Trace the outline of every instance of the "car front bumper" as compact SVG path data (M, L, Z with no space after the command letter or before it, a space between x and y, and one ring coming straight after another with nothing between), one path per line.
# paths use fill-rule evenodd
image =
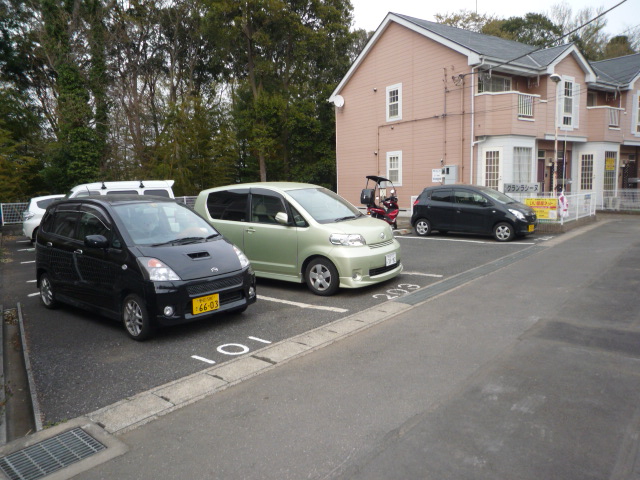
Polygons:
M401 261L401 250L399 244L395 238L382 244L368 245L360 247L337 247L331 251L331 259L338 270L340 278L340 288L359 288L389 280L402 272L403 268ZM388 261L395 256L395 262Z
M255 275L252 270L246 269L241 272L189 281L173 282L145 282L145 294L150 317L155 319L158 324L165 326L181 324L204 319L222 313L244 308L257 301ZM192 307L194 299L218 293L219 299L219 308L202 313L194 314ZM164 315L165 307L172 307L173 315Z

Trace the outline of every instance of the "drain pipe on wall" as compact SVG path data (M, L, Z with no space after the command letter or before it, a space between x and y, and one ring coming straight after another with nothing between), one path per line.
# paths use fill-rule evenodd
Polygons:
M474 186L474 150L475 146L482 142L486 141L486 135L482 140L474 141L475 135L475 99L476 77L479 70L485 63L485 58L481 56L481 61L479 65L471 68L471 83L470 94L471 98L470 115L471 120L470 133L470 171L469 184Z
M470 185L474 185L473 179L474 169L474 137L475 139L474 125L475 103L474 105L475 89L475 73L478 67L472 67L471 72L471 84L470 93L471 97L470 106L470 117L471 121L470 130L470 160L469 169L470 173L469 182Z

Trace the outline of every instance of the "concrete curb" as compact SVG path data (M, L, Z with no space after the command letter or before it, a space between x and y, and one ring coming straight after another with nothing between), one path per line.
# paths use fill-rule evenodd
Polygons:
M38 399L35 381L33 375L28 352L27 347L26 335L25 330L22 313L21 305L18 301L17 306L19 330L22 346L22 350L24 362L33 412L36 431L40 431L43 429L42 420L42 415Z
M102 408L87 415L89 419L103 428L109 433L117 435L129 431L160 417L278 366L331 344L375 325L413 307L409 305L389 301L385 303L340 319L299 335L265 347L248 356L231 360L219 365L149 390Z

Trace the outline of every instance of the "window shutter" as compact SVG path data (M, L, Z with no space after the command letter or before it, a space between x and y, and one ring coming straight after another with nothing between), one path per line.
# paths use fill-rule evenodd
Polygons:
M638 123L640 123L640 119L638 117L638 101L639 103L638 97L640 97L640 92L635 92L632 96L633 105L631 107L631 135L637 136L640 135L640 132L638 132Z
M573 110L572 114L573 118L573 128L576 129L579 127L580 105L580 84L574 83L574 90L572 110Z

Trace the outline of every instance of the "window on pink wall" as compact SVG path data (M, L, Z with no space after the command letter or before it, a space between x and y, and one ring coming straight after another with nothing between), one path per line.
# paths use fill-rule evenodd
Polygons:
M500 150L491 150L485 152L485 186L498 190L499 186L500 164Z
M402 119L402 84L395 84L386 88L386 117L387 121L393 121Z

